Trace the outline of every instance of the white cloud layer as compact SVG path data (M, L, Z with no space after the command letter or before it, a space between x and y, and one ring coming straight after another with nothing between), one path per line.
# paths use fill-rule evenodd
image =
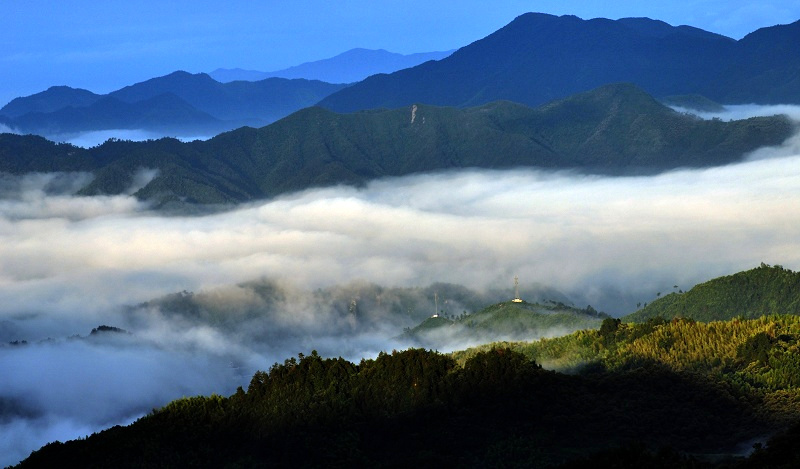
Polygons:
M194 217L165 217L147 210L130 196L84 198L50 194L35 188L0 202L0 318L24 313L100 317L113 305L139 303L165 293L233 284L261 277L285 279L311 289L362 279L389 286L410 286L442 281L477 287L504 285L516 273L526 282L538 282L570 293L607 286L647 297L660 281L689 287L691 282L767 262L798 265L797 237L800 178L795 174L800 158L793 155L704 170L682 170L656 176L615 178L534 171L465 171L377 181L362 189L343 187L312 190L223 213Z

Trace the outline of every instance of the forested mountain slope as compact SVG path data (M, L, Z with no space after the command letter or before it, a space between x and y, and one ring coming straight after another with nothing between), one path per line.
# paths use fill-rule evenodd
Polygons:
M504 340L536 340L540 338L562 335L578 330L598 327L603 319L610 316L595 310L591 306L581 309L551 300L540 302L515 302L509 301L489 306L474 312L465 312L449 315L443 312L432 317L427 318L415 327L405 330L399 339L409 341L419 346L440 350L447 349L452 350L455 346Z
M655 317L669 318L680 317L690 318L702 321L725 320L738 317L751 318L772 314L787 314L800 315L800 273L789 270L777 265L772 267L762 263L760 267L731 275L713 279L695 286L685 293L671 293L655 300L641 309L623 318L625 321L642 322Z
M797 457L796 431L778 438L747 461L736 455L766 435L788 429L800 416L798 344L800 321L796 316L776 316L754 320L701 323L685 320L624 325L608 317L599 330L582 331L562 338L474 349L448 356L416 349L386 354L356 364L312 354L290 359L254 375L248 387L229 397L213 396L180 399L126 427L116 427L77 441L51 443L33 454L18 467L61 465L136 467L159 465L295 467L300 466L400 466L442 464L475 467L502 465L512 467L576 467L609 458L610 450L620 467L681 467L746 467L769 458L785 460ZM570 374L544 370L536 362L571 370Z
M458 168L568 168L608 174L652 173L679 167L703 167L737 162L744 154L762 146L780 144L794 132L793 124L784 116L753 118L740 121L707 121L670 110L633 85L616 83L535 108L504 101L466 109L432 107L421 104L399 109L337 114L322 108L308 108L261 129L244 128L222 134L210 140L184 143L171 139L141 142L113 141L88 149L52 144L34 136L0 135L0 171L17 174L33 171L91 171L96 178L81 190L82 194L118 194L126 191L141 168L160 170L156 177L134 195L162 205L172 202L226 204L274 196L290 191L336 184L361 184L376 178Z

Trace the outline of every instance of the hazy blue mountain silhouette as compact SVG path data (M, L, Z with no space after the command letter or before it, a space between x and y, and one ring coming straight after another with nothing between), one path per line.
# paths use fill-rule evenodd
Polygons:
M255 126L266 125L305 107L311 106L325 96L345 86L310 80L273 78L254 82L236 82L223 84L214 80L206 74L195 74L179 71L119 89L106 95L98 95L88 91L64 87L53 87L44 92L12 101L0 110L3 122L21 132L40 134L45 136L94 130L117 129L131 129L214 134L246 125Z
M383 49L374 50L361 48L355 48L330 58L305 63L280 70L268 72L238 69L218 69L208 74L214 79L224 83L238 80L255 81L273 77L296 79L301 78L319 80L330 83L352 83L360 81L369 76L380 73L388 73L415 66L430 60L439 60L449 55L454 51L428 52L409 54L402 54L390 52Z
M327 97L320 102L321 106L340 112L386 107L394 108L420 102L437 105L471 106L502 99L534 106L613 82L631 82L657 97L673 95L700 94L717 102L800 103L800 54L795 53L800 40L800 23L760 29L739 41L689 26L674 27L660 21L643 18L583 20L574 16L555 16L529 12L517 18L506 26L486 37L462 48L446 58L387 75L376 75Z

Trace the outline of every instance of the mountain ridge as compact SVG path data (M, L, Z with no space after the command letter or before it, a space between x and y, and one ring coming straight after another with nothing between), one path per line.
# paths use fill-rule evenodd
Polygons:
M80 107L89 106L102 97L102 96L87 90L65 86L52 86L46 90L26 97L17 97L5 105L0 110L0 115L12 118L17 118L25 114L33 112L46 113L55 111L67 107Z
M168 139L145 142L113 141L88 150L70 148L74 161L103 161L92 169L96 179L80 192L85 195L125 193L131 179L142 167L161 170L158 176L136 193L136 197L161 203L180 200L206 204L233 203L276 196L281 193L336 184L362 184L375 178L461 168L508 169L518 167L573 169L601 174L652 173L674 168L711 166L738 161L743 154L763 146L780 144L794 132L794 125L784 116L753 118L742 121L707 121L669 109L631 84L608 85L536 108L503 101L465 109L417 105L406 108L341 114L319 107L306 108L259 130L247 127L221 134L209 140L184 143ZM35 139L7 134L0 136L0 170L17 174L26 170L74 170L69 158L42 158L43 143ZM25 151L25 139L31 140L31 151ZM54 155L65 153L53 144Z
M89 91L64 87L52 87L46 91L27 97L14 99L0 110L0 116L5 124L21 133L34 133L52 137L70 133L115 129L131 129L169 133L181 132L191 135L213 135L247 125L261 127L315 103L324 96L344 86L311 80L271 78L256 82L219 83L206 74L192 74L181 70L128 86L104 95L95 94Z
M611 20L600 18L585 20L567 15L559 17L540 13L527 13L516 18L506 26L483 38L459 49L444 59L386 75L373 76L324 98L319 105L341 112L382 107L394 108L420 102L430 104L463 107L503 99L534 106L613 82L633 82L657 98L672 95L700 94L715 101L731 103L730 99L743 99L747 102L774 103L800 103L800 84L793 78L800 61L791 51L795 41L795 24L765 28L738 41L691 27L665 27L666 23L648 19ZM784 59L785 66L778 70L749 49L770 49L770 56ZM770 77L774 83L786 83L776 90L769 86L762 75ZM742 64L754 64L743 69Z
M625 321L640 322L659 317L665 319L680 318L688 318L700 321L730 320L736 318L754 318L772 314L783 314L800 315L800 273L785 269L780 265L772 266L762 263L759 267L727 276L715 278L697 285L685 292L673 292L658 298L637 311L621 318Z
M213 125L209 121L189 134L215 134L244 125L260 127L308 106L317 105L339 112L387 108L392 109L419 104L438 106L472 107L504 99L533 107L612 83L631 82L656 97L697 95L715 102L779 104L800 103L800 58L793 52L800 39L800 22L758 29L738 41L691 26L674 26L650 18L592 19L527 12L489 35L440 58L389 73L376 73L353 85L273 78L255 82L245 81L220 83L207 74L175 73L134 84L107 94L126 102L146 100L168 92L174 94L199 111L221 121ZM102 97L86 90L53 87L42 93L14 99L0 110L0 123L23 133L53 133L65 128L75 129L75 123L57 112L67 107L88 108ZM301 70L322 66L335 59L344 64L350 55L389 52L354 49L330 59L298 65ZM178 116L165 113L158 128L191 128L191 119L181 122ZM121 106L112 120L124 129L133 129L138 122L123 120L127 113ZM87 116L82 120L95 123L90 130L111 130L99 116Z
M412 67L430 60L438 60L451 54L454 50L446 51L426 52L410 54L399 54L380 49L375 50L360 48L354 48L330 58L307 62L284 69L268 72L262 72L253 70L231 69L217 69L208 74L219 82L227 82L239 80L256 81L267 78L276 77L291 79L300 78L314 80L319 80L330 83L352 83L360 81L369 76L380 73L389 73L402 69Z

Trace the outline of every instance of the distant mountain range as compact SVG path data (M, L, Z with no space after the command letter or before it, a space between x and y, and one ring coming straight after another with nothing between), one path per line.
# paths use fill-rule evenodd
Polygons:
M342 83L358 81L373 73L386 73L445 57L453 51L401 55L382 50L354 49L329 59L307 63L276 72L262 72L218 69L211 74L192 74L180 71L139 83L102 95L86 90L57 85L32 96L16 98L0 109L0 123L24 134L31 133L59 140L81 132L119 129L148 131L161 135L211 136L243 126L262 127L305 107L312 106L326 96L345 87Z
M707 109L715 103L800 103L800 55L795 52L800 40L800 22L760 29L738 41L689 26L673 26L648 18L601 19L583 20L576 17L531 13L522 15L495 33L455 51L402 55L380 50L353 49L338 56L271 73L218 69L210 75L179 72L138 83L105 95L64 87L54 87L32 96L16 98L0 110L0 123L22 133L32 133L63 140L62 135L87 131L117 129L151 130L159 135L212 135L244 126L260 127L314 104L340 113L383 108L396 109L418 103L435 106L474 107L502 99L534 107L610 83L631 82L664 102L695 103ZM272 75L294 78L270 78L248 81ZM351 85L327 83L358 81ZM319 77L327 82L306 79Z
M330 58L306 63L280 70L269 72L237 69L217 69L209 73L212 78L223 83L240 80L251 81L256 81L274 77L292 79L303 79L318 80L330 83L352 83L360 81L372 75L382 73L390 73L403 69L412 67L431 60L439 60L448 56L455 51L428 52L403 55L381 49L375 50L355 48Z
M154 201L161 206L182 200L191 203L232 203L275 196L290 191L335 184L361 184L375 178L457 168L513 168L518 167L569 168L608 174L655 172L678 167L701 167L737 162L743 154L763 146L780 144L793 133L794 125L783 115L737 121L703 120L666 107L634 85L614 83L536 108L503 101L465 109L415 105L399 109L340 114L318 107L307 108L261 129L243 128L222 134L209 140L183 143L171 138L144 142L112 141L90 149L55 144L38 137L0 134L0 171L18 174L33 171L92 171L96 178L80 192L84 194L120 194L129 189L135 176L142 168L159 169L159 175L135 194L140 198Z
M47 136L54 136L91 130L122 129L154 130L167 135L181 133L193 135L213 135L244 126L261 127L303 108L313 105L323 97L345 86L302 79L291 80L280 78L271 78L255 82L219 83L206 74L192 74L185 72L174 73L122 88L106 95L99 95L86 90L59 86L31 96L14 99L0 110L0 122L22 133L30 133Z
M658 98L674 95L699 94L720 103L800 103L800 55L796 52L800 39L800 22L760 29L738 41L688 26L673 27L663 22L645 18L603 19L582 20L578 17L528 13L492 34L458 50L446 58L389 74L373 76L327 97L320 102L321 106L339 112L379 108L396 108L416 103L445 106L468 107L502 99L535 106L609 83L630 81Z

